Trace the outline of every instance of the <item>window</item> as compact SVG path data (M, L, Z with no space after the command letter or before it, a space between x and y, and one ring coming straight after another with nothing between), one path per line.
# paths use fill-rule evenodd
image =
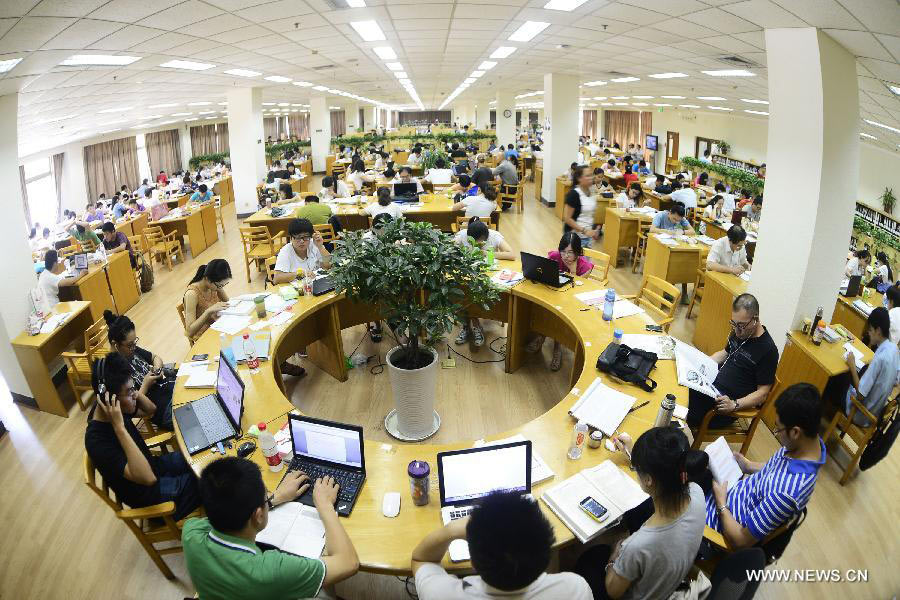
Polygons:
M52 175L50 157L45 157L24 163L25 180L28 202L32 223L39 222L43 228L56 223L58 215L58 204L54 179Z

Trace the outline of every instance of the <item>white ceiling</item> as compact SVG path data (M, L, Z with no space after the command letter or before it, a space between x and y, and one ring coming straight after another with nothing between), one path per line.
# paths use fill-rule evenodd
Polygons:
M142 123L154 127L168 121L211 118L222 113L196 114L208 110L224 111L225 91L234 86L264 86L264 101L294 103L288 110L302 110L313 91L289 84L264 81L261 77L275 75L312 82L395 106L412 107L412 100L371 48L386 45L393 47L426 108L436 108L499 45L519 48L459 95L453 103L486 103L500 87L521 94L541 89L544 72L576 74L585 82L629 75L641 80L581 89L589 104L646 102L652 111L655 104L717 105L735 109L732 114L754 117L743 110L766 110L765 105L746 104L740 98L767 99L763 27L819 26L858 57L861 116L900 129L900 97L893 95L885 84L900 85L900 4L895 0L590 0L571 13L543 9L546 0L492 0L480 3L449 0L365 0L367 8L346 8L346 0L1 0L0 5L0 60L24 58L15 68L0 77L0 95L20 90L20 154ZM75 53L126 54L142 58L128 67L65 67L58 64ZM755 77L727 78L704 76L700 70L734 68L720 58L734 55L758 65ZM528 43L507 42L508 36L527 20L550 22L550 26ZM377 20L388 40L365 43L348 23L363 20ZM216 64L215 68L201 72L162 69L157 65L176 58ZM862 123L861 130L878 138L876 143L897 151L898 134ZM250 80L222 73L235 67L263 72ZM687 78L657 80L647 75L666 72L687 72ZM726 101L699 101L696 96L723 96ZM204 108L185 105L197 100L213 102ZM119 113L98 113L115 107L132 107ZM683 95L686 99L661 99L661 95ZM170 103L178 106L154 109L149 106Z

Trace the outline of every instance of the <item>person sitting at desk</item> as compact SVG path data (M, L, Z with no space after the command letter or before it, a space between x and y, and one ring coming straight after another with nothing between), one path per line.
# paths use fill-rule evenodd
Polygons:
M413 550L411 565L419 600L461 600L515 598L519 600L557 599L574 600L592 600L591 589L583 578L573 573L548 574L554 539L553 527L544 515L537 501L517 493L504 493L497 491L484 498L468 517L452 520L445 526L428 534ZM441 563L452 541L457 539L467 540L473 569L478 573L461 579L446 572Z
M743 211L744 207L752 203L753 199L752 194L749 190L745 189L741 191L741 195L740 199L736 203L736 209Z
M662 599L669 598L689 573L701 544L705 527L706 503L703 491L699 485L689 480L686 464L691 455L700 455L702 451L690 450L687 438L681 430L668 427L654 427L643 433L631 447L630 439L625 444L614 435L613 440L618 448L626 450L640 486L652 498L645 502L651 509L646 519L629 537L619 540L614 546L598 545L592 547L579 557L575 571L586 579L591 587L595 600L614 598L639 599L651 598ZM627 512L625 521L632 527L644 516L640 509Z
M412 169L407 166L400 167L397 177L393 178L392 184L405 183L403 184L416 183L416 192L420 194L425 192L424 191L423 187L417 178L412 177Z
M422 164L423 159L422 154L422 150L421 146L416 146L409 155L407 162L408 165L413 166L418 166Z
M480 190L478 185L473 184L470 176L466 174L462 174L457 177L457 183L448 188L448 191L455 193L455 198L461 198L467 196L473 196L478 194Z
M883 307L876 307L868 316L865 330L862 341L876 353L862 375L858 373L853 352L847 352L846 361L848 366L851 383L844 399L843 411L849 415L852 404L851 399L853 395L871 413L876 417L880 417L895 385L900 367L900 352L896 343L892 343L890 339L891 324L888 310ZM853 422L863 428L871 425L865 415L858 411L853 415Z
M668 181L666 177L658 174L656 177L655 183L653 184L653 188L656 193L664 195L670 194L673 190L672 186Z
M594 266L591 260L584 256L583 249L580 236L574 231L566 231L562 236L558 245L558 250L548 252L548 258L557 262L560 272L584 276L591 272ZM554 339L550 369L557 372L561 366L561 344ZM539 352L543 346L546 337L538 334L526 347L526 351L533 354Z
M709 271L728 273L740 275L751 268L747 258L745 246L746 242L746 233L744 229L736 224L729 228L726 236L718 239L711 245L706 264Z
M633 172L640 176L646 176L651 174L652 172L647 166L645 159L640 159L638 163L634 168Z
M44 269L38 277L38 287L42 293L48 310L52 310L59 302L59 287L75 283L87 271L77 272L74 276L66 277L61 276L65 268L64 264L59 261L58 252L54 249L48 249L44 255Z
M82 221L90 225L91 222L98 221L102 222L104 219L104 215L102 203L98 201L95 203L92 202L87 204L86 211Z
M705 149L701 157L699 159L700 162L707 163L711 163L711 161L710 157L711 153L709 149Z
M320 203L317 195L306 195L304 205L297 208L294 213L294 217L296 218L309 220L313 225L331 224L336 235L340 234L342 227L339 220L335 214L332 205ZM326 241L325 246L329 252L333 251L333 244Z
M125 234L117 230L112 222L106 221L102 227L102 242L107 254L127 251L133 269L137 266L136 259L130 242Z
M512 157L519 159L520 157L518 152L512 144L508 144L506 151L504 153L504 158L508 159Z
M615 159L610 158L607 162L603 167L605 172L608 177L621 177L621 172L617 168Z
M280 183L278 187L278 199L276 203L278 205L298 200L300 195L295 193L290 183Z
M518 169L518 156L507 156L496 168L492 169L492 174L495 176L499 175L501 180L501 190L505 193L510 193L510 189L506 186L519 186ZM502 210L507 210L512 204L512 200L503 202Z
M445 161L441 158L438 158L435 163L435 168L429 169L423 179L425 181L440 185L450 184L453 173L452 169L447 169Z
M156 179L157 184L163 186L168 185L168 178L166 172L161 169Z
M713 494L706 498L706 525L722 533L731 550L754 546L801 511L807 504L814 490L819 470L826 460L826 448L818 434L822 413L821 400L815 387L807 383L797 383L785 389L774 402L775 414L775 437L782 446L766 463L751 462L739 453L735 453L735 458L745 476L728 489L726 484L713 481Z
M142 197L145 191L153 188L149 184L149 179L143 179L141 185L133 192L140 197Z
M677 203L681 203L685 208L697 208L697 196L693 189L686 183L683 183L677 180L672 185L672 192L664 197L664 199Z
M357 159L352 162L349 170L346 176L347 181L353 183L355 193L361 193L365 183L371 183L375 181L375 177L366 173L365 163L361 159Z
M659 210L653 218L650 230L651 233L672 233L676 234L681 233L685 235L694 235L694 231L689 222L685 217L686 212L684 206L680 203L675 202L668 210Z
M133 417L152 417L158 408L143 394L135 389L131 369L127 360L115 351L93 363L92 372L92 386L98 398L89 413L84 438L85 450L105 483L112 489L117 500L134 509L166 502L175 502L174 520L180 520L200 506L200 497L196 479L190 466L180 452L172 452L157 456L152 454L132 421Z
M465 197L451 206L451 210L457 211L464 210L466 218L477 217L490 217L497 208L496 200L498 196L497 190L490 184L486 184L479 194Z
M119 194L122 196L128 196L132 193L131 192L128 186L124 184L120 186Z
M750 223L758 224L760 220L763 201L763 197L758 195L753 200L752 204L744 206L743 211Z
M771 336L759 319L759 302L752 294L745 293L738 296L732 303L731 325L732 330L724 348L711 355L711 359L720 366L712 385L720 392L715 399L693 389L689 391L689 407L686 421L692 429L698 429L707 412L714 409L718 413L709 423L710 428L723 428L735 420L729 414L742 408L750 408L758 406L764 402L774 383L778 357L778 350Z
M128 207L130 216L134 216L135 214L147 212L148 211L147 206L152 204L153 190L147 190L144 195L143 202L139 199L133 198L126 203Z
M127 315L115 315L111 310L104 310L104 319L108 327L108 337L112 350L124 358L130 367L132 379L140 394L149 399L156 408L151 421L158 426L170 431L172 430L172 398L175 381L162 374L163 362L160 357L138 346L135 325Z
M74 226L69 229L68 232L77 242L83 246L85 242L90 242L96 247L101 245L100 239L92 229L88 229L83 222L75 221Z
M727 193L725 185L721 182L717 182L714 188L716 194L721 195L724 201L723 206L723 212L730 214L735 210L735 198L733 194Z
M636 181L632 181L623 192L622 191L616 199L616 206L619 208L625 208L627 209L646 206L649 205L649 199L644 194L640 183ZM631 176L635 179L638 178L634 175Z
M864 248L854 252L852 257L846 262L844 275L847 279L853 276L861 276L865 275L868 266L871 260L871 256L870 251Z
M598 239L600 232L595 225L596 198L592 194L591 188L593 176L586 167L580 166L576 168L575 176L577 184L566 194L563 218L565 232L574 230L580 237L582 246L590 248L594 240Z
M703 216L714 221L719 221L727 218L727 214L724 208L724 197L720 194L716 194L704 209Z
M306 475L298 471L288 472L272 494L267 492L259 467L247 458L228 457L209 463L201 473L199 489L207 517L189 519L181 530L185 564L199 597L209 599L240 598L291 598L334 597L327 589L357 573L359 565L358 555L334 508L340 486L329 476L315 481L312 493L313 501L324 529L327 554L319 558L309 558L284 552L272 546L255 541L256 537L268 524L270 510L276 506L291 502L307 491L312 483Z
M220 312L228 308L228 296L224 288L231 280L232 276L230 266L225 259L213 259L208 264L200 265L188 286L183 296L185 327L186 336L193 341L198 339L218 317Z
M53 241L50 236L50 229L46 227L42 229L42 237L32 239L31 246L33 251L40 251L47 250L53 247L54 245Z
M335 176L325 176L322 180L322 187L317 194L320 200L327 202L335 200L339 198L350 198L351 194L345 182L339 179Z
M693 187L704 186L708 186L708 173L702 171L695 179L693 183Z
M202 204L211 201L213 196L211 191L207 188L206 184L199 184L197 191L192 194L189 200L193 203L198 203Z
M302 269L303 275L309 275L320 269L331 268L331 256L324 244L322 235L314 229L313 225L309 220L297 218L292 221L288 228L290 243L283 246L277 255L273 280L276 285L289 282L298 278L298 270Z
M112 208L113 218L118 219L122 218L127 213L127 207L126 203L128 198L124 197L118 197L115 203Z
M380 214L388 214L395 219L399 218L403 215L404 207L400 204L392 201L393 197L390 187L379 187L376 194L376 202L365 207L364 212L373 218Z
M389 158L388 154L382 151L375 152L375 157L374 170L381 170L385 169L386 162Z
M492 169L486 166L487 157L483 154L478 154L476 157L476 167L470 176L473 184L481 189L485 183L491 182L494 178Z
M179 194L186 194L191 192L194 187L191 177L187 174L185 174L181 181L181 184L178 191Z
M597 166L593 171L593 182L591 188L591 195L597 198L601 197L608 198L612 198L614 194L614 190L604 176L603 169Z
M900 341L900 288L896 285L891 285L885 290L883 299L884 307L888 310L890 322L890 340L896 344Z
M466 151L460 148L458 143L454 142L451 146L450 157L453 158L464 158L467 156Z
M894 282L892 270L887 256L883 251L879 251L876 255L875 275L873 277L866 286L874 288L884 284L892 286Z

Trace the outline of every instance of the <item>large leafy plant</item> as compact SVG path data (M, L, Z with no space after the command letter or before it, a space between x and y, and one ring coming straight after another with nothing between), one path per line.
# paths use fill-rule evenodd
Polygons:
M762 192L765 182L765 180L758 177L754 174L743 170L716 163L708 163L689 156L685 156L680 159L682 164L685 169L693 169L717 174L721 178L729 183L734 187L750 190L753 194L758 194Z
M432 355L420 351L420 343L430 348L451 331L455 324L461 323L464 309L473 304L488 310L499 298L499 291L490 281L484 254L478 247L455 244L451 236L423 222L410 222L402 218L385 224L376 236L365 238L363 232L345 232L344 237L336 243L331 274L337 292L345 294L352 301L376 306L392 328L401 336L403 350L393 356L395 366L408 369L420 368L430 363Z

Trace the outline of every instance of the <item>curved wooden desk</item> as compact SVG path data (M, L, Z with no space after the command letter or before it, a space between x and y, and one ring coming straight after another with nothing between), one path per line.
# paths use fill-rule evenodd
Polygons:
M508 322L506 370L511 373L522 364L527 332L536 331L557 339L576 353L571 378L574 389L539 418L492 437L499 438L520 433L530 440L556 474L554 478L533 487L536 498L549 486L609 458L634 476L623 453L610 453L604 448L586 449L581 460L571 461L566 456L575 422L567 413L579 393L587 388L598 374L594 367L598 356L611 340L613 327L602 320L600 310L586 308L573 294L600 288L595 281L579 279L584 285L562 291L525 281L502 293L500 301L488 312L470 309L470 315ZM343 522L356 548L363 570L379 573L409 574L411 551L424 535L441 525L435 454L441 451L473 446L474 438L446 444L416 444L365 442L367 479L351 516ZM339 380L347 379L340 329L379 318L372 308L355 305L333 293L316 298L302 297L292 310L298 315L285 325L272 331L272 358L261 366L258 374L251 376L243 364L238 369L246 386L243 428L263 420L280 429L293 407L284 394L276 370L280 361L305 345L312 361ZM655 393L644 392L636 386L618 384L604 376L603 383L637 397L636 406L648 399L648 403L627 416L621 429L636 438L653 424L661 400L667 392L675 394L681 404L687 404L687 389L677 385L674 361L659 361L653 375L659 385ZM411 460L426 460L432 467L430 504L417 508L411 502L406 468ZM219 336L215 330L208 330L187 354L218 354ZM381 511L383 493L399 490L403 499L399 516L390 520ZM614 321L616 327L630 333L644 333L650 317L641 314ZM560 520L542 504L543 510L554 526L557 548L576 539ZM185 452L182 438L176 427L176 437L183 452L198 474L207 463L220 455L204 452L191 457ZM173 399L173 406L204 396L209 391L185 389L179 378ZM273 490L285 472L270 473L259 451L250 456L261 467L267 487ZM469 563L451 563L445 558L444 565L453 571L470 568ZM502 266L518 268L518 263L508 262Z

